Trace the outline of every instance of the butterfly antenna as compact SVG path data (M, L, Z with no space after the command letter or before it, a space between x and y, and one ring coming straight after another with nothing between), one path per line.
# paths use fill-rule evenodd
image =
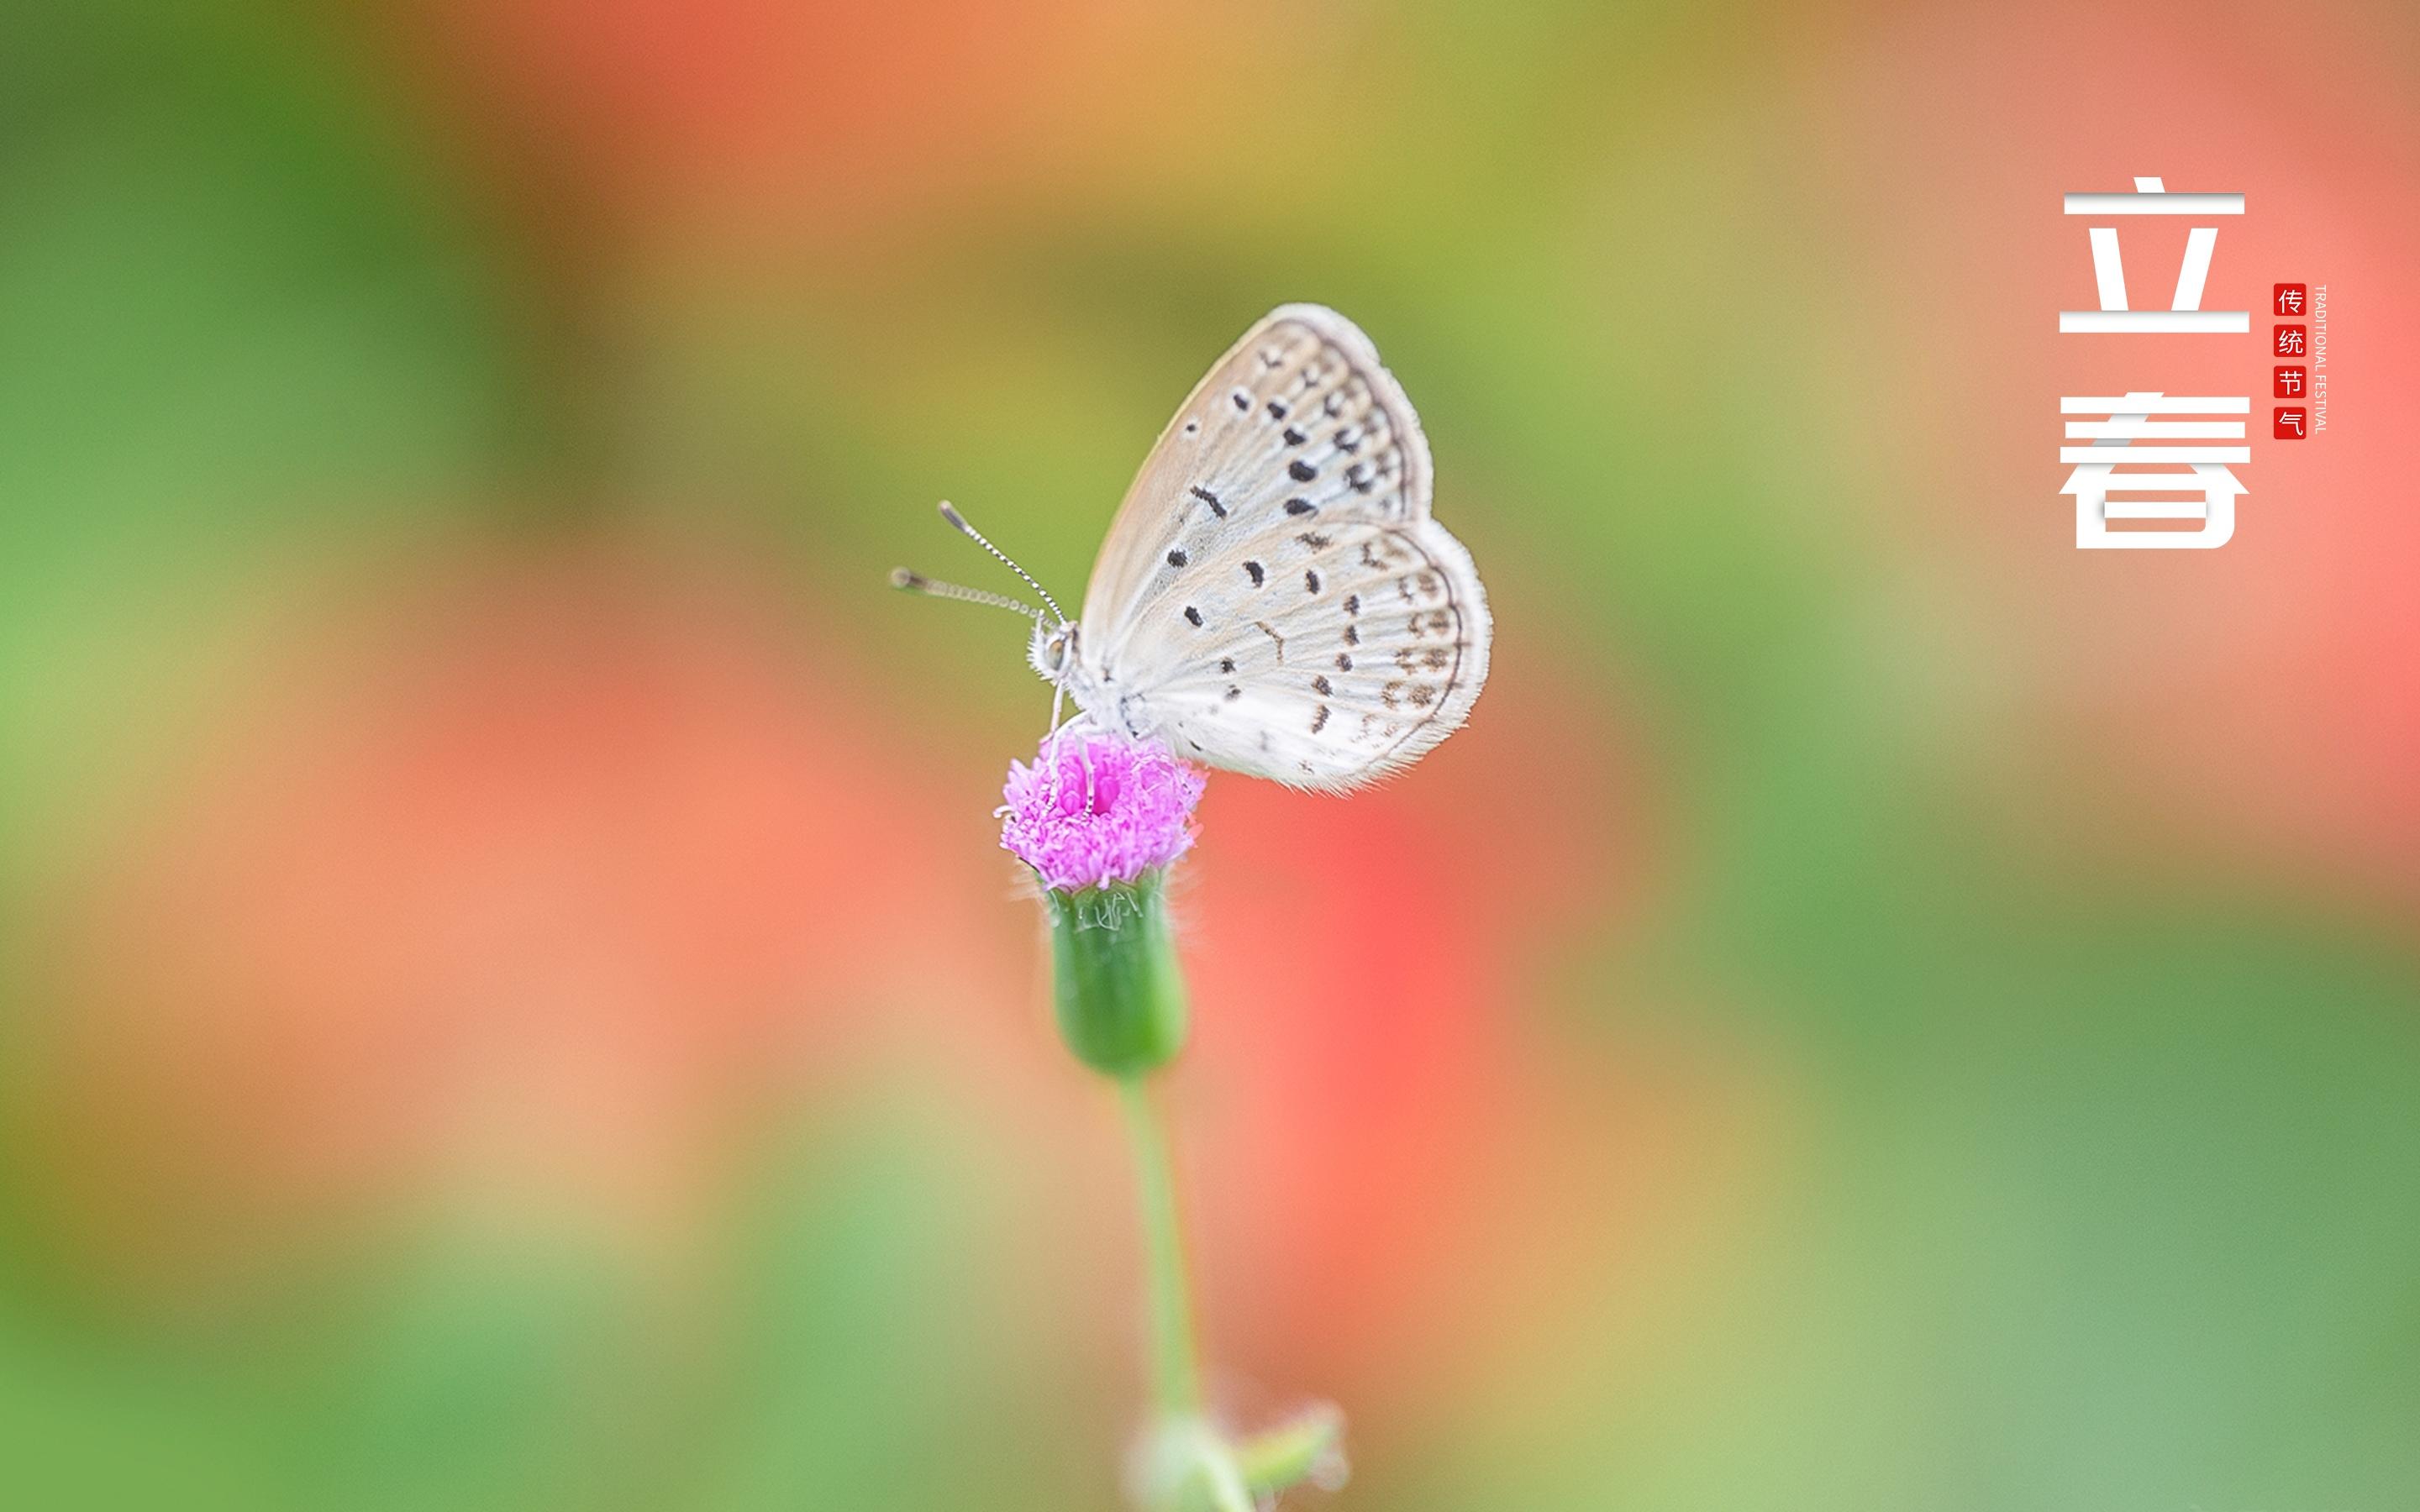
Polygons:
M890 580L894 588L934 597L957 600L1007 609L1041 623L1041 611L1013 597L932 579L904 567L892 570Z
M981 533L947 501L939 505L940 515L946 522L977 543L985 550L1014 572L1039 594L1061 624L1067 624L1067 617L1056 600L1032 575Z

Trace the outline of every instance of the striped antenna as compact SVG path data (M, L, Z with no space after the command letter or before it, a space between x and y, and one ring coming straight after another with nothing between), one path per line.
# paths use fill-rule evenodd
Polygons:
M949 502L945 501L939 505L939 513L946 522L974 541L994 558L1008 567L1038 594L1062 625L1068 623L1067 617L1056 600L1031 574L981 533Z
M894 588L938 598L952 599L1007 609L1041 623L1042 612L1020 601L1003 594L929 579L909 569L894 568L891 576L891 583Z

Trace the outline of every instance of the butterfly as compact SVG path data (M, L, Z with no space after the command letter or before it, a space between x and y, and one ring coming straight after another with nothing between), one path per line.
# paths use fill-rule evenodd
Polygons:
M1412 405L1364 333L1342 314L1316 304L1288 304L1253 325L1194 388L1143 462L1103 541L1078 618L1069 619L1039 583L944 502L942 517L1015 571L1044 599L1048 613L1006 596L895 571L894 586L1014 609L1035 619L1028 657L1036 671L1094 724L1211 765L1304 788L1342 792L1410 765L1464 723L1486 679L1493 632L1485 594L1467 549L1431 516L1433 464Z

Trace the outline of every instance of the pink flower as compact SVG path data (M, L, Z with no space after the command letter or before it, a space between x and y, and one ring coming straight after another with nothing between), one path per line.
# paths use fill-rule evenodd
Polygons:
M1206 774L1175 759L1165 746L1087 729L1068 728L1044 738L1033 764L1013 763L1003 792L1002 845L1036 871L1046 887L1062 892L1137 882L1182 856L1193 841L1192 813L1203 788Z

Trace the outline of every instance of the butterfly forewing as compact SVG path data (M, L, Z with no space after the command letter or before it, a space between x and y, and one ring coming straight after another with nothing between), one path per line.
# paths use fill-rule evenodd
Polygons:
M1082 620L1099 645L1131 626L1151 600L1177 592L1186 564L1235 554L1246 542L1280 521L1354 517L1401 519L1426 515L1429 501L1428 455L1410 406L1358 329L1324 306L1284 306L1256 325L1212 368L1175 415L1146 459L1111 526L1089 584Z
M1286 306L1259 324L1210 371L1164 432L1122 505L1094 572L1082 617L1087 685L1118 710L1119 722L1164 735L1183 753L1232 769L1303 785L1345 788L1412 762L1461 723L1485 677L1490 627L1482 593L1466 550L1430 517L1429 452L1410 405L1357 328L1322 306Z

